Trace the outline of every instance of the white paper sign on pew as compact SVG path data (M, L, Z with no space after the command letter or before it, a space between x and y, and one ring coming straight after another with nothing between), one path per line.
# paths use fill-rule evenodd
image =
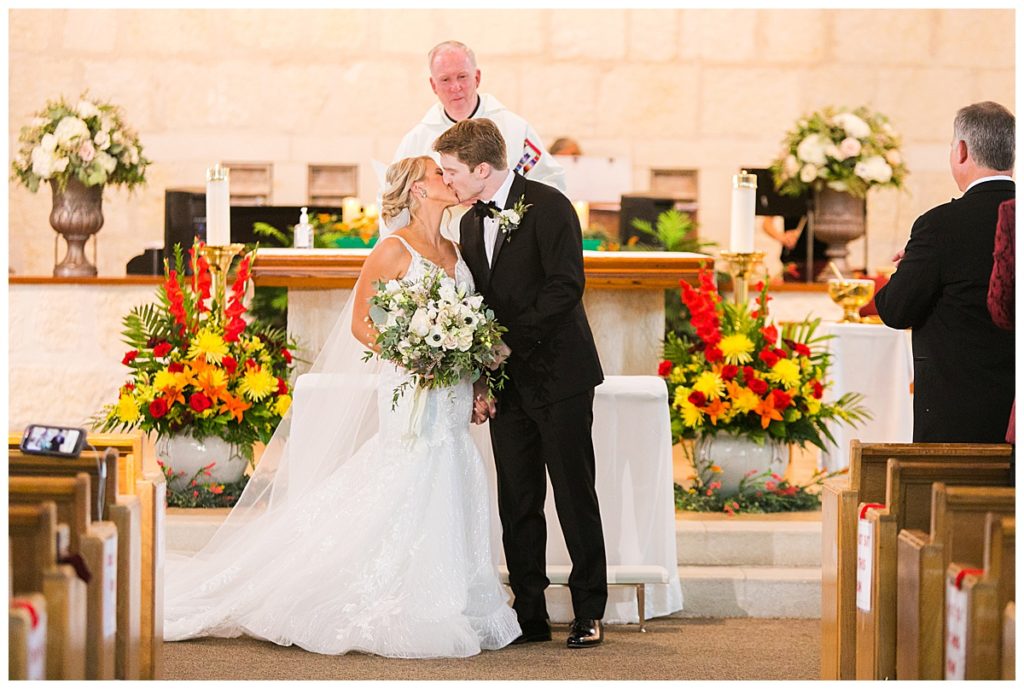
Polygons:
M966 592L961 590L957 581L947 578L946 601L945 675L945 680L965 680L967 620L968 604Z
M103 585L106 589L106 595L104 599L103 621L102 632L105 637L112 637L116 635L117 620L116 613L117 585L117 538L106 541L106 546L103 556Z
M871 580L873 553L873 524L865 519L866 509L875 508L884 508L882 504L873 503L862 505L858 522L857 543L856 599L856 605L858 609L867 612L871 611Z

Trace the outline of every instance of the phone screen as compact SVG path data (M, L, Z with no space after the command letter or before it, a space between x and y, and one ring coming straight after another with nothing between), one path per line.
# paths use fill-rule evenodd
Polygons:
M70 455L76 455L80 449L81 429L33 425L28 428L26 434L23 438L22 449L27 452Z

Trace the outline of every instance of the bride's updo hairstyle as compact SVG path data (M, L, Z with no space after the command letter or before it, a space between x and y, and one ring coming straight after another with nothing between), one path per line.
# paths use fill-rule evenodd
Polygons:
M404 158L394 163L387 168L385 179L385 188L382 195L381 214L385 222L389 222L407 208L412 212L418 205L419 199L412 193L411 188L413 184L425 178L429 168L436 165L435 161L427 156Z

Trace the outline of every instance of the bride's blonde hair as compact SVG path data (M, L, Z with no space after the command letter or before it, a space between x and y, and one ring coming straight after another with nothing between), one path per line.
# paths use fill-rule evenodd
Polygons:
M410 214L420 203L411 190L413 184L425 178L428 170L432 166L436 166L436 162L428 156L421 156L401 159L388 167L385 178L385 187L382 197L381 214L385 221L389 222L406 208L410 208Z

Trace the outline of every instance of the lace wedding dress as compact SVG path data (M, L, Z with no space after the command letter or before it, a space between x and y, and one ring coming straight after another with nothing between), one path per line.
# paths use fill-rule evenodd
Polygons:
M281 450L269 477L256 472L243 498L209 546L190 559L167 561L164 636L169 641L206 636L231 637L246 635L329 655L357 651L402 658L462 657L505 646L521 633L497 575L491 549L489 491L483 462L469 434L473 387L468 380L452 388L425 390L419 436L412 441L407 433L415 395L409 389L392 411L392 392L409 374L385 363L376 379L376 415L380 429L346 456L287 457L299 443L274 438L266 454ZM345 452L345 443L334 439L303 445L305 455ZM430 264L400 238L413 256L405 280L421 279ZM472 274L459 255L454 279L472 286ZM332 337L355 339L348 333L347 308ZM336 436L329 409L325 409L323 436ZM360 391L355 383L337 401L347 403ZM354 425L350 435L365 424Z

